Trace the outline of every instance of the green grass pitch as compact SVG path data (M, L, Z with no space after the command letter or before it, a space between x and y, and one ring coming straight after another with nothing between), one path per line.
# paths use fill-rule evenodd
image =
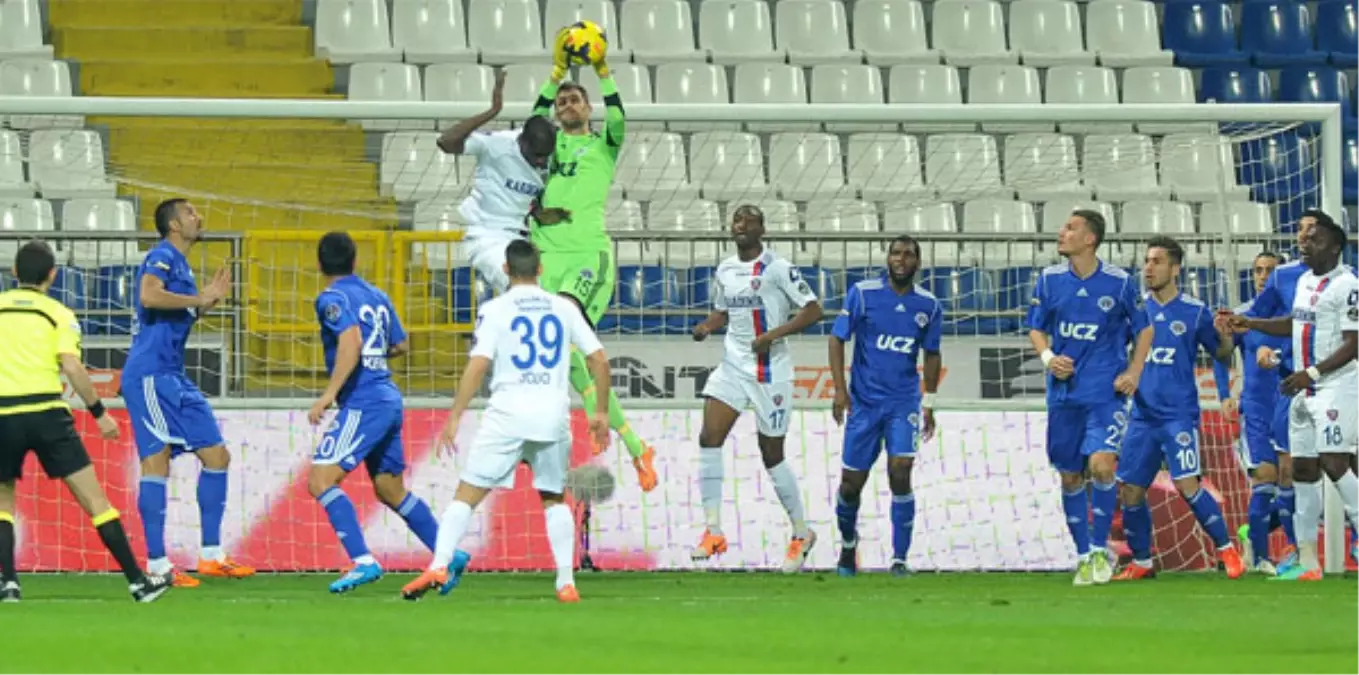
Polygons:
M550 576L472 573L451 597L430 596L417 604L400 600L397 590L411 576L396 573L341 598L325 592L331 576L262 576L246 581L205 580L200 589L175 590L154 605L135 605L118 577L27 575L24 603L0 606L0 672L809 672L1230 672L1351 673L1359 672L1356 585L1352 577L1310 584L1272 584L1258 576L1232 582L1219 575L1166 575L1152 582L1073 589L1068 574L922 575L900 579L874 573L847 580L821 572L790 577L768 574L668 573L585 574L578 578L583 603L569 606L556 603Z

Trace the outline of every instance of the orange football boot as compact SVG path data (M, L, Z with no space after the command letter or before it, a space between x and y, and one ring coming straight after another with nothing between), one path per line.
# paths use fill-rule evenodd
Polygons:
M576 603L580 602L580 597L578 592L574 585L567 585L557 590L557 598L562 603Z
M222 561L206 560L200 560L197 567L197 573L201 576L238 579L254 576L256 572L255 568L239 564L229 558Z
M714 534L705 529L700 542L691 553L691 558L696 561L706 560L726 552L728 547L726 538L722 535Z
M658 475L654 467L655 452L654 448L650 446L646 446L644 452L638 457L633 460L633 464L636 471L641 489L645 492L649 492L656 488L658 484Z
M171 585L175 588L197 588L201 584L200 580L178 570L173 570L171 577Z
M798 572L805 562L817 539L816 532L808 530L805 538L792 538L786 550L785 559L781 568L782 572L789 574Z
M1112 581L1131 581L1147 579L1153 579L1156 575L1154 567L1146 567L1135 564L1129 564L1122 569L1119 573L1112 577Z
M1247 570L1247 566L1240 553L1234 545L1219 551L1219 556L1225 568L1226 574L1229 579L1238 579L1245 575Z
M419 600L425 593L441 588L448 580L448 572L445 568L438 570L425 570L414 580L403 587L401 593L403 598L410 600Z

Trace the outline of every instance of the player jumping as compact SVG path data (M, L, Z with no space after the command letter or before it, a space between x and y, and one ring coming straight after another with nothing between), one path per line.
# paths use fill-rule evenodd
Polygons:
M1231 541L1219 502L1201 486L1200 411L1196 366L1200 346L1220 362L1230 362L1235 347L1229 327L1216 330L1212 311L1199 300L1182 294L1177 283L1185 254L1180 244L1169 237L1155 237L1148 242L1143 272L1146 289L1146 314L1154 336L1144 372L1137 390L1117 472L1123 506L1123 522L1134 560L1114 579L1133 580L1154 577L1152 557L1152 517L1145 495L1164 463L1177 490L1185 498L1199 524L1215 543L1229 578L1235 579L1246 573L1245 563Z
M544 270L540 285L546 290L565 296L578 307L592 327L597 327L609 306L616 280L613 242L605 231L605 210L625 132L625 116L618 89L603 58L594 67L600 81L606 108L604 133L593 132L588 121L592 110L585 89L574 82L562 82L568 72L564 44L568 29L563 29L557 37L554 49L554 67L535 104L533 114L545 116L554 111L561 128L549 178L540 202L533 208L531 238L540 251ZM630 427L615 394L610 396L610 426L625 443L644 493L653 490L659 482L654 466L655 452ZM571 352L571 385L586 401L595 396L583 354Z
M384 572L367 547L356 510L339 483L361 464L367 468L377 499L397 513L427 548L434 549L438 525L427 503L406 490L402 478L405 466L402 432L404 416L402 395L392 380L388 359L408 353L407 335L387 295L355 274L356 244L346 232L330 232L321 238L317 251L319 267L326 286L314 302L329 378L328 386L309 410L308 421L316 427L333 404L340 408L316 448L308 478L308 491L320 503L354 566L329 586L330 593L344 593L380 579ZM448 563L450 573L442 590L445 594L455 588L471 557L461 551Z
M438 147L446 153L467 155L477 159L471 194L460 204L459 213L468 225L460 248L468 264L472 266L496 294L508 289L508 280L503 271L505 246L512 240L528 238L528 230L524 221L534 201L542 192L548 161L556 147L556 129L545 116L530 117L519 130L479 132L479 128L494 119L502 109L505 71L497 72L490 108L483 113L463 121L443 132L438 141Z
M1359 411L1354 403L1359 396L1359 369L1354 361L1359 353L1359 278L1339 261L1348 240L1343 229L1330 220L1319 220L1301 236L1301 262L1309 269L1298 280L1290 317L1266 319L1236 317L1233 322L1238 329L1258 330L1276 336L1290 335L1298 369L1282 381L1282 394L1292 398L1289 431L1297 505L1294 517L1298 539L1299 565L1282 571L1273 579L1313 581L1323 578L1317 551L1317 533L1323 510L1322 470L1336 484L1351 527L1359 520L1359 480L1350 466L1359 438Z
M885 275L859 282L847 292L844 308L836 319L829 342L829 364L836 389L832 413L837 425L848 420L844 435L843 464L836 511L842 544L837 570L841 577L857 574L857 524L860 498L869 472L885 444L888 459L893 551L890 569L895 576L908 575L907 558L913 532L915 501L911 485L911 474L919 440L929 440L936 430L933 409L942 366L940 347L943 318L942 307L934 295L913 283L920 264L919 244L908 235L900 235L890 244ZM850 386L845 387L844 346L851 338L855 344ZM925 395L921 397L917 362L923 349Z
M225 267L200 292L186 256L204 230L202 217L191 203L179 198L163 201L155 208L155 225L162 241L147 253L137 272L133 302L135 310L131 345L122 371L121 392L131 423L141 469L137 504L145 532L150 573L171 578L176 587L197 587L200 580L174 570L165 552L165 524L168 499L167 486L171 459L185 453L194 453L202 464L196 489L202 541L197 573L209 577L242 578L254 575L255 570L229 559L221 545L221 528L227 499L230 453L226 450L216 417L199 388L185 373L185 346L196 320L231 293L231 276Z
M1061 475L1063 509L1079 558L1073 583L1078 586L1107 583L1113 575L1113 561L1106 548L1117 500L1115 469L1128 418L1129 397L1136 391L1153 338L1134 280L1122 269L1104 264L1095 254L1105 235L1105 222L1100 212L1077 209L1059 232L1058 252L1068 260L1043 270L1035 285L1027 318L1031 342L1049 373L1047 385L1047 449L1050 461ZM1093 478L1093 499L1088 498L1085 471ZM1135 337L1134 353L1129 361L1127 347L1129 336Z
M796 477L784 457L784 441L793 400L793 366L785 338L800 333L820 320L824 314L817 298L796 267L763 246L764 214L754 206L744 205L734 210L731 231L738 253L720 263L714 275L714 312L692 330L694 339L699 342L726 326L723 361L711 372L701 395L705 398L700 444L700 490L707 527L692 554L694 560L706 560L727 550L728 544L721 527L723 468L722 448L741 412L750 406L755 410L760 452L778 497L790 519L793 532L782 567L785 574L799 571L816 540L816 534L807 526ZM792 308L799 310L789 321Z
M607 357L589 325L569 301L545 291L536 284L542 269L538 252L529 242L515 241L507 246L505 271L512 284L508 292L480 306L475 341L447 421L436 445L442 449L453 449L461 419L490 369L493 373L492 393L452 501L442 517L431 567L401 590L404 598L414 600L449 582L448 567L455 549L470 524L473 511L494 488L513 488L515 472L521 461L529 465L545 509L546 530L557 573L556 592L560 602L579 602L573 575L576 519L562 499L571 450L568 350L575 345L585 356L595 387L595 413L589 425L595 443L608 443L608 398L611 375Z

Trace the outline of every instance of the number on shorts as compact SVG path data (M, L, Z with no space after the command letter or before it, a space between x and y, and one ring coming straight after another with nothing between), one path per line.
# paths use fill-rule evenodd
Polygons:
M1177 452L1177 459L1181 468L1190 471L1197 471L1199 460L1198 452L1192 448L1180 448Z
M511 359L514 366L521 370L529 370L537 365L549 369L555 367L562 357L564 331L559 318L551 313L540 316L536 324L530 317L523 315L516 316L511 323L511 329L519 336L521 348Z
M778 409L771 412L769 416L771 428L774 430L782 430L786 421L787 411L782 409Z
M1116 450L1120 448L1127 428L1127 414L1123 411L1116 411L1114 414L1114 424L1109 425L1106 429L1108 435L1106 438L1105 445Z
M1340 426L1336 425L1326 426L1323 431L1324 439L1327 446L1332 447L1343 445L1344 440L1342 431Z

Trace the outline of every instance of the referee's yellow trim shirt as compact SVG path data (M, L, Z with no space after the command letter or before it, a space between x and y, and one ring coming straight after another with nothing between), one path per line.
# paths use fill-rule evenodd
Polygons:
M21 288L0 293L0 415L10 415L59 408L69 408L63 397L59 355L68 354L80 357L82 336L79 322L74 314L61 303L34 289Z

